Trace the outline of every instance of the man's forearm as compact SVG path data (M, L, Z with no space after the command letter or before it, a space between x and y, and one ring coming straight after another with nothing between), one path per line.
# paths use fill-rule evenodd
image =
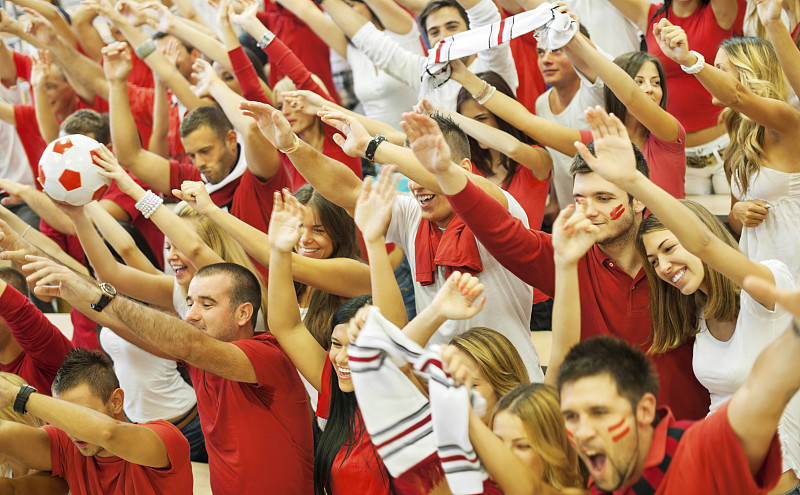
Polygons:
M326 198L348 211L351 215L354 211L357 199L362 187L361 180L344 164L322 154L301 140L297 150L287 155L301 175L310 183Z
M190 324L181 320L122 297L116 297L103 312L109 315L128 329L131 334L157 349L181 361L185 361L189 358L194 340L195 334L201 332Z

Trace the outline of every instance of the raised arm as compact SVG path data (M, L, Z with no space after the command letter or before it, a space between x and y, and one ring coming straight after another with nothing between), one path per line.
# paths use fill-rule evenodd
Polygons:
M773 98L758 96L749 90L733 75L722 70L736 70L728 63L717 68L707 63L695 76L698 80L711 94L718 103L743 114L759 124L784 136L796 140L800 137L800 114L786 102ZM653 33L663 53L677 63L686 66L691 66L697 63L698 59L693 53L689 53L689 43L685 32L681 27L673 25L665 18L653 26Z
M487 118L487 114L479 114L474 118L470 118L458 113L442 108L434 108L430 101L424 100L422 105L429 114L437 112L454 120L463 131L480 143L493 149L507 156L524 167L529 169L538 180L548 180L552 171L552 159L547 151L540 147L534 147L517 139L513 136L499 129L486 124L479 120Z
M206 90L220 105L226 115L244 140L244 151L247 162L247 166L251 173L263 181L267 181L277 173L281 165L278 152L275 148L265 137L259 129L258 124L252 119L244 116L239 109L239 104L244 100L232 90L221 80L208 62L198 58L194 65L195 72L198 76L198 91Z
M68 484L63 478L56 476L52 476L47 472L38 471L34 473L16 478L0 478L0 495L15 495L19 494L34 495L68 495L70 492Z
M321 391L321 377L328 358L326 350L322 348L302 322L298 302L292 282L292 262L291 253L302 235L302 206L288 191L284 190L282 199L279 191L274 192L274 204L269 229L269 238L273 253L269 262L268 326L279 342L282 348L300 372L317 391Z
M143 61L152 69L153 73L158 75L178 99L189 110L202 106L210 105L211 103L203 100L195 95L191 90L190 84L170 61L159 50L155 49L143 57ZM143 49L142 45L154 43L141 29L135 27L106 0L91 0L108 19L117 26L134 49Z
M755 476L760 470L774 437L782 414L790 399L795 396L800 386L800 369L790 363L796 362L796 357L800 351L800 289L789 290L777 289L775 285L757 277L748 277L744 284L744 289L758 300L773 300L793 314L794 318L791 326L784 333L761 352L744 384L739 388L729 402L727 413L730 425L741 443L749 463L751 473Z
M767 35L775 50L777 57L789 83L796 94L800 94L800 52L788 30L781 20L781 13L783 9L783 0L758 0L757 5L758 15L766 30Z
M369 0L366 3L375 14L386 29L392 32L403 35L410 33L416 26L416 19L411 15L396 2L393 0Z
M31 82L34 92L34 103L37 123L43 139L47 143L57 139L59 132L59 125L52 107L49 103L46 88L47 83L46 80L50 73L50 52L46 50L39 50L37 59L33 66L31 77Z
M362 186L361 180L344 164L322 154L298 138L291 130L289 123L280 111L266 104L248 101L243 101L240 106L244 114L256 120L261 131L274 147L288 156L296 168L310 184L326 198L345 209L352 215Z
M623 69L601 54L589 40L579 31L565 47L568 55L579 59L588 65L625 106L631 114L658 138L666 142L674 142L678 140L679 129L677 120L667 112L645 92L639 86L643 84L663 86L667 84L667 80L645 81L638 77L632 79Z
M649 29L649 18L648 16L651 3L647 0L608 0L611 4L638 27L640 31L645 32Z
M370 270L368 265L354 259L346 258L312 259L292 252L292 275L294 280L319 290L343 297L350 298L370 292ZM180 191L174 189L173 194L186 202L199 213L211 219L243 246L245 250L263 266L269 266L271 252L269 236L213 204L202 182L185 181Z
M520 459L490 428L470 407L469 416L469 439L481 462L490 476L500 487L505 495L520 495L539 494L554 495L558 493L536 476L536 473L523 463ZM466 358L461 350L454 346L447 346L442 351L442 360L456 383L471 387L471 377L480 376L480 371L471 359Z
M169 208L160 204L152 212L150 218L179 251L180 250L197 269L210 264L219 263L224 261L219 254L209 247L189 224L181 219ZM100 149L96 150L95 163L104 169L98 173L115 181L121 191L128 195L138 203L144 199L147 193L144 189L135 182L119 164L114 155L103 145Z
M78 275L49 260L29 256L29 262L23 269L37 285L35 294L63 298L75 308L98 323L111 329L125 338L121 332L129 334L159 351L157 355L168 355L175 359L228 380L250 383L257 383L257 378L253 366L246 354L236 344L216 340L191 324L157 310L147 307L123 297L115 297L101 312L91 309L91 305L99 300L102 294L97 284Z
M164 275L157 267L156 268L137 246L133 238L119 223L116 219L96 202L92 202L85 206L85 210L88 214L103 237L113 248L122 259L127 266L155 275Z
M38 216L52 227L58 231L70 235L74 235L74 229L69 218L57 207L46 193L38 190L34 187L4 179L0 179L0 189L6 191L9 195L17 197L28 205Z
M43 0L14 0L14 3L28 12L32 11L42 15L52 25L59 37L66 41L70 46L77 47L79 41L69 24L56 7L50 2Z
M148 143L147 150L165 159L169 159L169 145L168 141L169 127L169 119L170 101L166 86L156 75L154 77L153 121L150 138Z
M433 301L408 324L403 330L406 335L419 345L424 347L439 327L449 319L456 320L463 320L471 318L478 314L483 308L487 297L481 297L484 289L478 278L466 273L454 271L436 295Z
M335 22L328 17L310 0L281 0L279 3L308 25L320 39L321 39L333 50L342 57L346 59L348 41L345 35Z
M156 468L169 468L171 464L165 445L159 436L151 428L133 423L119 421L99 411L34 392L29 398L25 406L27 412L43 420L74 438L102 447L111 453L135 464ZM20 389L5 378L0 378L0 403L4 408L12 405ZM122 394L120 393L117 401L112 398L112 402L117 409L114 413L122 414ZM44 437L50 441L46 432Z
M88 269L61 249L56 242L29 225L13 213L4 207L0 206L0 230L2 234L0 238L0 246L8 252L0 252L0 258L13 262L17 268L21 267L22 260L17 256L13 256L7 251L19 251L19 254L34 254L38 256L49 256L79 273L88 274Z
M110 283L116 287L119 292L135 299L164 308L172 308L172 296L174 277L161 273L145 272L118 262L113 256L108 248L80 207L74 207L69 210L79 239L86 255L93 268L98 280Z
M644 204L665 226L676 238L683 248L693 254L740 286L747 276L756 276L774 283L772 272L764 265L750 260L736 248L730 246L713 234L696 215L671 195L651 182L648 178L636 170L633 150L625 127L616 116L610 116L599 108L586 110L586 118L592 128L597 156L593 156L583 144L576 143L581 156L593 170L605 179L618 185ZM775 300L756 300L769 309L774 308ZM657 263L657 255L650 262Z
M580 341L581 329L581 316L578 266L595 241L598 228L585 217L585 205L581 201L577 210L573 203L562 210L553 225L553 246L555 254L555 290L552 320L552 349L544 381L546 385L556 386L556 380L560 366L569 350Z
M106 45L93 23L94 20L97 16L97 12L89 6L81 4L74 12L71 17L72 24L71 27L77 37L80 41L81 48L86 55L94 61L99 62L102 58L101 48Z
M534 115L515 99L509 97L496 90L483 105L496 115L542 144L550 147L568 156L573 156L575 152L573 142L580 139L580 131L568 128ZM461 61L452 61L450 64L452 68L451 78L459 83L472 94L479 94L485 82L476 75L468 71Z
M383 166L377 180L373 186L373 177L364 178L362 192L357 203L354 219L364 238L370 262L370 267L373 303L389 321L401 328L408 322L405 306L386 248L386 233L391 222L393 201L396 194L399 177L393 177L394 167Z
M110 85L109 98L111 136L115 151L122 159L122 164L135 175L155 190L163 194L170 194L170 164L168 160L156 154L143 149L131 109L128 95L127 78L131 70L131 56L126 43L118 42L109 45L103 48L104 71Z

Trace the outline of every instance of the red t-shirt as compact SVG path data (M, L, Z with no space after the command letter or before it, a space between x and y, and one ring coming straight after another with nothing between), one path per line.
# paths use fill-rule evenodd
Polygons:
M323 147L322 154L328 157L343 163L350 168L360 180L363 176L360 159L356 157L351 157L344 152L333 140L333 136L338 132L330 126L324 124L325 136ZM280 159L283 166L287 171L291 179L292 189L293 192L307 183L306 179L297 170L292 163L289 157L285 153L280 153Z
M153 75L151 70L147 64L135 55L135 53L131 52L132 69L127 80L129 85L131 85L148 88L153 88L154 84Z
M647 350L650 329L649 288L643 268L633 279L594 244L579 264L579 282L582 330L581 339L602 335L614 336ZM493 198L469 181L464 190L454 196L448 196L451 205L488 251L507 269L522 280L549 296L554 296L555 269L552 236L543 232L528 229ZM661 378L658 401L676 411L684 418L699 419L707 414L710 401L708 391L697 381L692 370L692 339L677 349L651 357Z
M354 419L354 431L358 442L354 445L343 445L334 460L330 482L333 495L352 493L375 495L383 493L388 494L392 493L389 482L389 476L383 463L377 452L365 427L359 409ZM317 406L316 415L321 418L328 420L331 397L331 374L334 366L326 360L321 379L321 390Z
M151 429L160 437L164 444L171 464L170 468L158 469L138 465L115 456L104 458L95 456L89 457L83 456L66 433L49 425L43 426L50 438L52 476L60 476L67 481L72 495L192 495L193 483L189 443L176 427L162 419L140 424Z
M545 92L547 88L538 65L537 42L531 33L530 34L511 39L510 46L515 64L519 82L516 92L517 100L525 106L531 113L535 113L535 106L538 96ZM501 13L504 19L510 15L505 10L501 9Z
M69 340L24 296L9 284L0 297L0 315L7 325L13 337L23 349L22 353L13 361L7 364L0 364L0 371L16 374L43 394L50 395L52 383L66 355L73 347Z
M226 208L233 215L263 232L267 233L273 204L273 192L290 187L289 177L283 167L279 167L275 175L269 179L262 182L248 170L239 178L210 195L215 205ZM184 181L203 181L202 175L194 166L172 162L170 173L170 188L179 189Z
M16 131L27 156L34 178L38 177L38 167L39 161L47 145L42 136L39 129L36 116L34 105L25 105L17 104L13 106ZM42 190L42 186L37 179L36 186L38 190Z
M728 402L706 418L690 425L682 435L665 474L660 478L660 470L651 470L652 477L643 476L627 489L614 491L614 495L637 495L632 486L638 483L654 487L656 495L678 494L683 495L745 494L754 495L766 493L779 481L782 469L780 443L776 432L763 464L755 479L750 472L750 468L741 443L731 426L727 416ZM652 444L645 465L645 470L659 466L665 460L667 443L676 441L667 434L669 429L679 425L668 408L658 410L663 415L654 432ZM592 494L607 494L592 485Z
M310 494L313 489L313 450L312 432L305 391L296 369L270 333L261 333L249 339L232 342L247 355L254 368L258 383L254 384L237 382L188 366L197 398L197 403L209 457L209 465L212 491L219 495L238 495L262 493L289 494Z
M722 108L711 103L711 96L694 75L686 74L678 64L664 55L658 45L652 33L652 22L646 33L646 41L649 53L657 57L663 64L669 90L666 110L678 119L688 133L715 126ZM719 44L726 39L732 36L733 28L723 29L719 26L712 11L711 4L698 6L694 13L684 18L678 17L671 11L659 15L653 22L657 22L665 17L672 23L681 27L686 31L691 48L701 53L709 64L713 65ZM649 21L661 5L651 5L648 14Z
M320 77L335 102L340 103L336 89L332 78L329 55L329 48L309 27L285 8L270 0L265 0L265 10L257 13L259 20L283 42L290 48L310 71ZM286 75L278 66L270 61L269 86L271 87Z
M678 121L679 134L677 142L667 142L657 138L651 131L645 141L642 152L649 166L649 177L652 182L677 198L685 198L685 192L684 188L686 168L685 147L685 137L686 133L682 125Z

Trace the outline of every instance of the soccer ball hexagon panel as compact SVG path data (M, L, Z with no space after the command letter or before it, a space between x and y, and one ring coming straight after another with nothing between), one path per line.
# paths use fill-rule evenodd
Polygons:
M38 180L43 187L45 192L54 200L76 206L84 205L93 200L101 198L112 181L96 173L102 168L94 163L95 152L102 145L94 139L81 135L67 135L59 138L50 143L43 153L39 163L39 169Z

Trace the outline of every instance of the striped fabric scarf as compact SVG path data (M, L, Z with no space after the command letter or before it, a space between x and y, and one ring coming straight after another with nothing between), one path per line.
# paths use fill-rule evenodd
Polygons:
M578 24L566 14L557 12L558 7L546 2L535 9L523 12L488 25L462 32L439 41L429 52L422 76L422 94L441 86L449 80L451 71L448 62L488 50L533 31L539 47L548 50L560 48L568 43L578 30Z
M477 414L485 412L485 400L475 391L469 393L463 385L456 387L449 375L443 368L438 349L425 350L407 337L394 325L383 317L376 308L372 308L356 341L347 348L352 380L364 423L379 454L392 477L398 477L416 466L432 454L437 453L452 493L456 495L478 494L483 492L483 481L488 477L468 440L468 416L470 399ZM400 368L409 365L429 379L430 403Z

